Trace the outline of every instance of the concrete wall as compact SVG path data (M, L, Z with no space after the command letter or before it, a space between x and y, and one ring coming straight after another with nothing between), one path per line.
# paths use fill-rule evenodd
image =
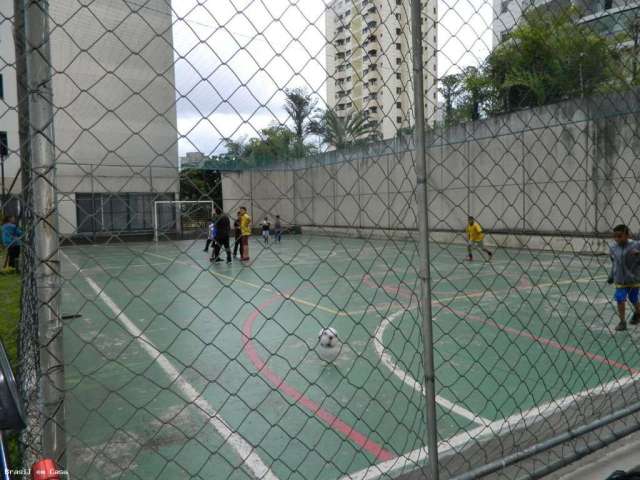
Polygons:
M174 65L170 6L163 0L145 1L145 7L138 10L124 0L96 0L89 3L78 0L59 0L50 4L51 50L57 184L60 213L60 230L63 235L74 235L77 224L75 199L77 193L175 193L179 192ZM5 20L0 29L0 57L6 97L0 103L0 130L9 132L9 145L12 153L6 164L9 183L19 167L16 102L16 87L13 33L13 2L2 2L0 13ZM13 193L21 191L19 184Z
M74 234L76 224L75 193L165 193L179 192L176 115L170 7L162 0L147 1L146 8L135 14L130 5L122 0L98 0L81 9L81 0L62 0L51 4L51 24L65 26L53 29L51 36L52 51L56 146L58 157L57 183L59 192L61 234Z
M445 241L460 241L468 213L475 216L491 234L490 241L504 245L589 251L600 251L605 243L597 238L606 235L615 223L628 223L636 233L640 230L640 135L640 102L636 91L621 95L611 95L550 105L430 132L427 139L430 224L435 238ZM403 148L398 144L394 150L356 155L352 152L342 162L333 151L324 164L319 157L314 165L268 171L249 171L224 174L223 193L226 209L240 200L251 206L255 218L280 214L285 220L318 232L369 235L377 230L384 235L406 234L416 227L417 207L415 201L415 153L411 146Z

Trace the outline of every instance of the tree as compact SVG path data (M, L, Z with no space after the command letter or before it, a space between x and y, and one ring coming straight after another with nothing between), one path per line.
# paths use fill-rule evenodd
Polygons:
M509 39L497 47L488 57L485 70L487 84L493 86L503 109L508 110L541 105L573 97L592 94L623 79L619 57L614 41L598 34L578 22L581 13L574 7L559 11L545 8L534 9L525 14L523 22L509 34Z
M221 175L219 169L220 163L218 158L212 157L196 167L192 166L184 168L180 171L180 200L201 200L214 201L216 205L222 205L222 198ZM207 207L197 206L194 210L202 212L203 215L207 215ZM208 213L210 216L210 209Z
M440 79L440 86L439 91L444 98L445 104L444 121L447 126L454 123L454 109L457 102L458 98L463 91L462 76L461 74L451 74L445 76Z
M311 132L312 126L310 125L312 116L316 110L317 100L312 97L305 88L296 88L292 89L285 89L286 100L285 101L285 110L293 122L294 126L293 130L296 140L296 148L300 153L304 153L304 142L306 138Z
M229 167L243 168L283 162L303 157L315 151L315 147L306 144L298 145L295 133L285 126L276 124L261 130L258 136L245 140L238 141L227 139L225 143L227 151L222 157L222 163Z
M477 120L481 118L483 112L493 111L495 102L496 94L495 89L486 73L480 68L472 66L464 67L461 77L461 82L463 86L463 91L458 109L459 110L458 117L464 120Z
M376 140L380 137L377 125L369 120L363 111L352 111L343 116L339 116L335 111L330 109L322 113L315 126L316 130L316 134L320 135L324 142L339 149Z

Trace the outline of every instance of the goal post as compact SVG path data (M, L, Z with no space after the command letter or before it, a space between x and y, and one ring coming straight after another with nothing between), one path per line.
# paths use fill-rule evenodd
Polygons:
M159 242L160 231L169 231L174 230L179 233L183 227L192 228L201 228L203 222L206 226L206 221L214 216L214 201L204 200L159 200L154 202L153 222L154 230L154 241ZM170 212L172 212L171 216L162 215L162 207L168 206ZM165 220L169 217L169 221Z

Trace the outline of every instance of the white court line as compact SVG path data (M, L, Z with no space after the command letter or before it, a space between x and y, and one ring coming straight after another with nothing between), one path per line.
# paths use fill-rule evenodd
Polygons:
M609 392L637 382L640 377L628 377L610 382L555 401L551 401L516 414L505 419L492 422L486 426L479 426L469 431L463 432L439 443L438 448L439 455L448 454L460 454L466 447L476 444L484 438L513 432L518 429L530 427L544 420L549 416L564 410L582 398ZM407 467L415 468L420 463L429 459L426 447L421 447L398 457L341 477L340 480L375 480L384 475L390 475Z
M188 381L182 378L181 374L169 360L131 320L113 300L90 277L82 275L85 280L93 290L111 310L115 316L115 319L119 319L130 335L138 341L140 345L148 354L162 369L166 374L180 389L190 402L194 404L208 417L211 424L228 445L233 449L253 476L261 480L279 480L257 454L254 447L232 429L208 401L204 399ZM66 253L62 253L76 270L80 271L79 267L70 259Z
M640 380L640 376L627 376L559 399L553 400L512 415L502 420L497 420L456 435L447 440L441 441L438 446L439 455L450 453L460 454L468 446L476 444L484 438L513 432L517 429L530 427L546 419L550 416L563 411L574 405L580 400L593 396L609 394L613 391L635 383ZM416 468L418 463L428 460L428 453L426 447L421 447L403 455L344 476L339 480L375 480L384 475L390 475L407 467ZM409 374L403 371L401 375L409 377L411 382L418 383Z
M121 266L98 266L87 268L83 268L79 270L81 273L88 272L94 272L104 270L115 270L133 268L151 267L168 265L168 262L162 262L158 263L133 264Z
M142 254L149 255L164 259L170 261L172 265L175 263L187 266L191 268L195 268L199 271L207 271L210 275L251 287L258 290L262 290L271 293L278 293L277 291L264 285L260 285L255 283L244 281L231 276L212 271L205 268L194 262L190 263L153 253L144 251ZM348 313L330 308L324 306L318 303L314 303L294 296L288 296L287 299L292 301L292 302L304 305L338 316L348 316Z
M387 352L384 346L383 341L384 334L387 328L399 317L407 311L417 308L416 306L394 312L389 317L385 317L376 330L374 335L373 342L375 350L383 365L405 384L416 391L424 395L424 390L422 385L418 382L407 372L398 366L391 355ZM446 409L479 425L488 426L493 422L483 417L479 416L468 410L450 401L443 397L436 395L436 403Z

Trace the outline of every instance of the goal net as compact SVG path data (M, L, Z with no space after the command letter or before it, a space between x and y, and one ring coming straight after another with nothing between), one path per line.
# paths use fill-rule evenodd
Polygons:
M192 235L202 232L202 235L206 235L206 231L209 220L213 217L214 211L214 201L177 201L158 201L154 202L154 240L158 242L161 237L166 237L176 235Z

